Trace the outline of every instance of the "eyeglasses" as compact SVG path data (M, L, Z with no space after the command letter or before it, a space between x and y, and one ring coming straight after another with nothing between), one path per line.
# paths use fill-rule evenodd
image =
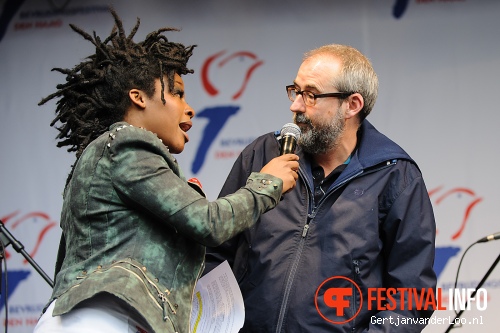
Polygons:
M302 97L306 106L314 106L317 98L334 97L342 98L343 99L348 97L354 93L350 92L339 92L333 93L315 94L311 92L307 91L301 91L296 88L295 85L287 85L286 88L288 97L293 103L298 95L302 95Z

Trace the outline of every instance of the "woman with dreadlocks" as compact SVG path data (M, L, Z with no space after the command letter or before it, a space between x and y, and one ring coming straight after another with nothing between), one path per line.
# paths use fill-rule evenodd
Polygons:
M34 332L144 332L188 332L192 298L195 283L203 269L205 246L215 246L253 225L261 214L275 206L283 193L292 188L297 177L298 157L294 154L287 154L270 161L261 171L250 174L247 185L231 195L208 202L200 191L186 181L173 155L183 151L195 113L185 100L182 75L193 72L185 66L194 48L169 41L162 33L176 29L164 28L149 34L144 41L135 44L132 40L139 26L139 19L129 35L125 35L122 23L115 11L111 10L115 23L112 34L104 40L88 34L74 25L70 25L73 30L95 45L96 52L72 69L54 69L66 76L66 82L57 86L56 92L42 100L41 105L57 97L56 117L50 125L58 127L58 147L69 146L68 151L75 151L77 159L67 180L61 217L62 236L55 268L55 286L51 298Z

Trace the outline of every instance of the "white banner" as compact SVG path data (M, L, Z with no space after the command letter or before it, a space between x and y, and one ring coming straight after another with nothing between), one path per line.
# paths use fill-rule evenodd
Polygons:
M498 41L500 2L485 0L441 0L265 1L207 1L121 0L113 3L129 32L138 16L142 23L135 40L160 27L171 26L183 29L168 35L171 40L198 45L188 65L196 72L185 77L187 100L197 113L186 150L178 158L187 177L198 177L210 199L215 199L238 153L255 137L266 132L277 130L292 117L284 86L292 83L304 52L327 43L351 44L370 58L380 78L379 100L368 119L381 131L401 145L419 163L433 202L438 226L436 268L439 276L438 285L446 298L453 285L460 259L467 247L483 236L500 231L498 216L500 179L496 172L499 164L497 123L500 113L491 104L500 89L500 45ZM46 273L52 278L60 231L58 226L64 184L75 156L55 147L57 130L48 125L54 117L55 102L39 107L36 103L55 90L55 85L64 80L64 75L50 71L53 67L70 68L94 51L91 44L72 31L67 24L73 23L85 30L107 37L113 24L105 0L0 0L0 116L0 219ZM22 256L9 246L2 267L8 278L8 291L3 280L0 308L1 323L5 324L5 296L8 295L8 323L10 333L31 332L41 310L50 295L50 287ZM497 332L497 315L500 311L500 266L486 280L487 308L479 311L475 306L464 312L461 332ZM500 241L474 245L464 258L459 277L459 287L474 288L500 253ZM435 320L424 332L444 332L447 327L445 319ZM453 309L437 310L433 318L455 317Z

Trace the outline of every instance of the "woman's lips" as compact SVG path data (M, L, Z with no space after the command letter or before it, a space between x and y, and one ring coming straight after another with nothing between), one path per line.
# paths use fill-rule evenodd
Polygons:
M189 137L187 133L187 131L189 131L192 126L192 122L190 121L186 122L183 122L179 124L180 129L184 132L185 140L187 142L189 141Z

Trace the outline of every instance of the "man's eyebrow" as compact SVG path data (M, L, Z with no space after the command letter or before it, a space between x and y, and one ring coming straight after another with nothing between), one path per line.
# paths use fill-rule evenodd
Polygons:
M315 85L307 84L305 87L301 88L301 90L306 91L314 90L318 91L318 89ZM300 86L294 81L293 84L296 86Z

